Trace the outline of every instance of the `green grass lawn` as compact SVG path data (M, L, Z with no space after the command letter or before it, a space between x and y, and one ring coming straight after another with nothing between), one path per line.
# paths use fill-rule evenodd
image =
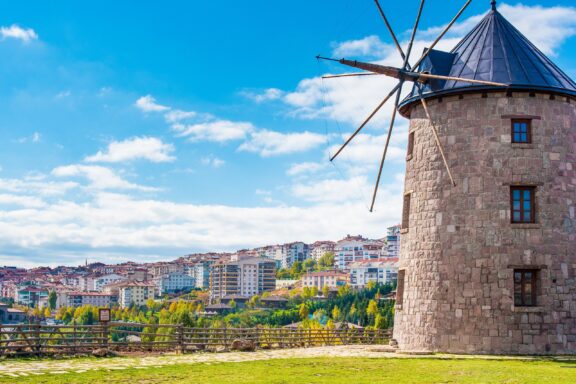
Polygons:
M460 360L380 358L316 358L314 359L277 359L236 363L200 363L175 365L156 368L136 369L132 368L120 371L89 371L84 373L51 374L14 378L1 378L0 383L37 384L44 383L48 384L59 383L65 384L86 383L262 383L395 383L523 383L576 383L576 361L569 362L549 361L543 360L537 361L464 359Z

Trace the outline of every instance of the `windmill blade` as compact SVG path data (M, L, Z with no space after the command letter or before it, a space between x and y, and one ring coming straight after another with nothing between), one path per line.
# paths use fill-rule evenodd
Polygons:
M494 82L481 80L463 78L457 77L437 75L422 73L418 77L426 79L433 79L450 80L460 82L464 82L476 84L480 84L494 86L499 86L506 87L509 85L507 84Z
M400 93L401 83L397 84L392 90L382 101L372 112L356 130L345 142L339 149L330 159L332 162L342 151L354 138L364 127L382 107L394 94L396 92L398 92L397 99L398 101ZM395 103L398 104L398 102Z
M403 51L389 22L383 11L383 10L378 0L375 0L376 5L383 20L394 42L396 47L400 54L403 60L405 60L406 56Z
M422 13L425 0L421 0L418 12L412 32L412 33L407 50L406 55L404 59L404 63L402 68L405 69L409 68L409 60L411 53L416 34L421 16Z
M450 22L446 27L434 41L426 51L415 64L413 68L417 69L420 64L428 55L430 52L444 36L452 26L458 19L469 5L470 4L472 0L468 0L453 19Z
M373 212L373 210L378 190L380 182L382 172L390 140L394 125L400 99L402 88L403 82L401 81L398 85L398 93L397 91L394 107L391 118L390 124L386 141L381 161L373 194L371 203L370 212Z
M432 119L426 102L424 98L420 95L420 100L422 104L427 117L430 123L429 126L433 133L435 140L437 146L439 150L450 179L453 186L457 186L454 180L449 166L442 146L437 133L434 123Z
M378 73L368 72L359 72L357 73L349 73L333 75L328 75L322 76L322 79L328 79L346 77L363 76L382 75Z

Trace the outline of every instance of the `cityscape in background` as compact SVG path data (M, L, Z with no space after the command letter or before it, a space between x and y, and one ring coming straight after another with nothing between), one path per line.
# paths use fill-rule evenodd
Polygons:
M400 241L400 225L389 227L385 237L377 239L348 235L337 241L318 240L313 243L295 242L278 245L270 245L228 253L213 253L191 254L173 260L150 263L127 262L119 264L89 263L79 266L40 267L27 269L10 266L0 267L0 323L15 323L28 321L28 310L22 307L33 308L41 311L47 308L76 307L84 306L125 308L144 305L151 300L176 298L192 291L207 291L205 314L210 315L230 310L235 305L242 305L255 295L277 292L287 289L300 288L312 289L316 292L326 292L344 286L359 289L371 284L395 284L398 272L398 256ZM272 295L268 300L274 305L287 299ZM56 303L50 304L51 295Z

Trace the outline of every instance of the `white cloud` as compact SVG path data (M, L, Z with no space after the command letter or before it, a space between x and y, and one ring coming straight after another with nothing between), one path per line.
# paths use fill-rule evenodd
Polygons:
M56 263L61 261L61 248L76 249L76 257L67 258L68 263L81 262L86 257L96 261L94 253L106 261L107 253L114 253L121 259L132 259L156 252L156 259L174 257L195 250L234 250L262 245L293 241L297 239L310 242L322 238L338 239L347 233L362 233L367 236L380 237L384 235L384 228L397 222L401 203L385 204L376 214L370 214L364 205L346 202L305 207L281 206L242 208L233 206L180 204L157 200L135 199L122 195L107 193L97 193L92 201L81 203L62 200L39 208L8 211L0 211L0 257L7 257L9 250L19 249L28 262L36 255L37 264Z
M136 101L135 106L141 110L145 112L161 112L166 111L170 109L170 107L164 106L157 103L156 102L155 98L150 95L146 95L141 97Z
M206 166L210 166L215 168L219 168L223 166L226 162L223 160L216 157L212 155L204 157L201 159L201 163Z
M36 197L30 196L19 195L7 194L0 194L0 205L15 205L30 208L38 208L42 207L46 205L42 200Z
M285 92L277 88L269 88L260 93L251 91L244 91L239 94L258 103L262 103L263 102L276 100L281 99Z
M313 174L326 169L329 165L327 161L322 163L310 162L297 163L290 166L286 173L290 176L295 176L305 174Z
M513 6L506 4L499 5L499 11L519 30L533 43L546 54L554 54L561 45L570 37L576 35L576 7L570 7L554 6L556 7L529 6L518 4Z
M84 158L88 162L109 162L113 163L141 159L145 159L157 163L174 161L176 157L170 156L174 149L173 145L162 142L160 139L153 137L135 137L121 141L114 141L109 144L106 151L98 151L95 155Z
M362 56L383 57L391 53L395 48L382 42L379 37L375 35L371 35L361 39L345 41L334 45L333 55L338 58L345 58L351 56Z
M247 134L255 130L255 127L249 122L237 122L226 120L217 120L210 122L186 125L184 124L176 124L172 125L172 129L176 132L178 137L187 137L191 142L204 141L223 142L235 140L240 140L245 138Z
M115 172L108 168L100 166L90 166L74 164L72 165L58 167L52 170L52 175L58 177L82 177L88 180L91 188L98 190L114 189L123 190L158 191L158 189L150 187L146 187L131 183L118 176Z
M164 114L165 119L169 123L176 123L185 120L193 118L197 116L197 112L192 111L172 110Z
M62 91L56 94L55 98L57 99L61 99L69 97L71 95L71 91L69 90L64 90L66 91Z
M30 142L33 143L39 143L41 140L42 135L38 132L34 132L32 135L24 137L18 138L20 139L15 140L16 142L22 144Z
M30 41L38 39L38 35L33 29L29 28L23 28L15 24L8 27L0 27L0 34L3 39L11 38L20 40L25 43L29 43Z
M4 191L22 194L35 194L45 196L53 196L64 195L69 191L78 187L78 183L74 182L60 182L46 181L41 177L31 177L33 178L17 179L4 179L0 178L0 191Z
M240 145L239 150L257 153L264 157L287 154L306 151L316 147L326 142L325 136L318 134L309 132L293 133L283 133L266 130L261 130L252 133L249 140Z

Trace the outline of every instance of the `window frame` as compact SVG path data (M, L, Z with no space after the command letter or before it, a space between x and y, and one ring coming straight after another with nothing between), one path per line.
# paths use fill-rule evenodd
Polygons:
M398 306L402 306L403 304L403 299L405 287L405 272L407 272L403 269L398 270L397 279L396 296L396 300L395 304Z
M532 119L524 118L512 118L511 121L511 143L514 144L532 144L533 140L532 139ZM522 124L522 123L526 124L526 141L515 141L515 124L518 124L516 123Z
M510 222L513 224L536 224L536 186L524 185L511 185L510 188ZM530 191L530 216L528 221L524 220L525 216L525 209L523 208L525 200L524 199L524 191ZM514 191L520 191L520 211L514 210ZM515 221L514 217L514 212L520 212L520 219Z
M413 156L413 153L415 141L415 132L413 131L409 133L407 149L407 154L406 158L407 160L411 160Z
M402 216L402 230L404 230L405 231L409 229L410 210L411 206L411 193L407 193L405 194L404 195L403 203Z
M540 271L537 269L528 269L521 268L513 270L513 291L514 307L535 307L538 305L537 300L538 296L537 293L540 277ZM526 286L530 285L530 297L531 303L525 303L526 293ZM520 285L520 300L519 303L516 299L516 285L518 284ZM531 272L532 276L530 282L526 282L526 274ZM517 283L516 278L516 273L520 273L521 277L519 282Z

